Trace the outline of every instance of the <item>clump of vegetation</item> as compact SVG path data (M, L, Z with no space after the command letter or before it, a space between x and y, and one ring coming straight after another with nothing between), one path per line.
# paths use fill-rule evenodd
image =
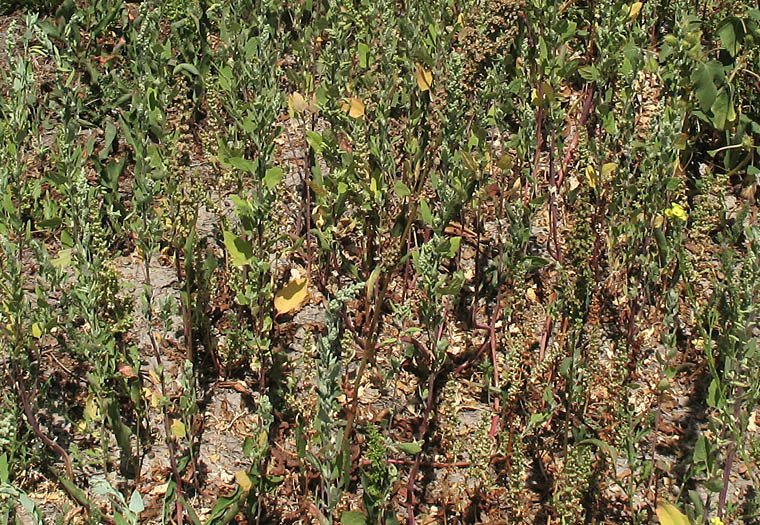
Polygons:
M760 268L757 193L760 154L760 10L751 2L483 0L410 1L148 0L136 4L113 0L56 1L0 0L0 463L0 523L28 522L226 524L245 518L247 523L450 523L519 521L529 523L751 523L760 519L759 479L758 299Z

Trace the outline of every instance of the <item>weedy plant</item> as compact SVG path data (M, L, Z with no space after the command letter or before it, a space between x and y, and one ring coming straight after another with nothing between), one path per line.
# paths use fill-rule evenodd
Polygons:
M760 11L748 2L479 0L409 1L265 0L141 2L94 0L83 2L0 2L0 9L41 9L47 14L4 17L0 69L0 366L0 520L46 520L36 499L42 478L53 477L92 522L139 523L152 514L165 523L229 523L242 513L249 522L296 521L305 508L319 523L416 523L424 514L434 521L588 521L700 523L757 519L758 503L748 486L757 484L757 330L758 244L756 199L760 127ZM233 482L210 469L206 419L223 387L245 396ZM464 430L464 406L483 415ZM454 468L469 490L448 487ZM315 348L291 344L314 333ZM162 450L167 464L148 457Z

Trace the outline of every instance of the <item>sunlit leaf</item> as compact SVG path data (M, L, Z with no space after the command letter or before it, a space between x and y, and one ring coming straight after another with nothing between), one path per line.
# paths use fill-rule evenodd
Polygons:
M306 299L308 294L308 278L292 279L289 283L275 294L274 306L278 316L298 309Z
M42 333L41 326L36 322L32 324L32 335L35 339L39 339L41 337Z
M350 97L343 103L342 108L343 111L349 114L350 117L355 118L359 118L363 116L365 111L365 107L363 102L361 99L354 97Z
M419 63L416 66L416 70L415 74L416 80L418 87L421 91L428 91L431 87L433 79L432 72L426 69Z
M223 233L224 242L225 246L234 265L240 267L247 265L253 260L253 247L251 243L234 234L231 232L225 230Z
M628 15L629 19L635 19L639 14L642 8L643 4L642 2L638 1L633 3L630 7L629 13Z
M366 515L360 512L356 511L347 511L342 514L340 521L341 525L366 525Z
M267 170L263 180L266 186L269 190L273 190L282 180L283 176L283 169L279 167L272 167Z
M656 508L656 513L662 525L690 525L689 519L673 505L668 503L662 503Z
M394 185L394 190L397 195L402 198L409 196L411 192L407 185L403 181L397 180Z
M72 261L72 249L64 249L59 251L58 257L51 259L51 264L55 267L59 269L64 269L70 266Z
M240 486L243 492L249 492L252 486L252 482L246 471L241 470L235 472L235 478Z
M171 426L171 433L173 437L180 439L185 438L187 434L185 424L181 421L175 419Z
M603 181L608 180L611 175L613 174L617 167L617 163L611 162L609 163L605 163L602 167L602 179Z
M592 188L596 189L597 185L596 184L596 172L593 166L589 165L585 170L587 182Z
M288 103L294 114L298 114L304 112L308 108L308 104L304 97L298 92L293 92L288 98Z
M359 63L360 67L364 68L368 67L368 63L369 47L367 44L361 42L357 44L357 48L359 55Z
M396 443L396 447L402 451L412 455L421 452L422 449L420 441L413 441L415 442L403 443Z
M141 495L139 491L135 489L130 497L129 508L130 511L138 515L145 510L144 502Z

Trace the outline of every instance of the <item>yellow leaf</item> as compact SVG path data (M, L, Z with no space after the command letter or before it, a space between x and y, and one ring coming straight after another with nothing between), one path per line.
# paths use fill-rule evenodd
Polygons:
M592 188L596 189L596 172L593 166L589 165L586 169L586 178L588 183Z
M629 16L628 14L629 19L633 19L637 17L640 12L643 5L643 3L639 1L637 1L632 4L629 11Z
M187 434L186 432L186 428L183 422L175 419L171 426L171 432L174 437L180 439L184 438Z
M299 308L307 297L308 291L308 278L292 279L288 284L275 294L274 305L278 315L281 315L290 312Z
M32 335L35 339L39 339L42 335L42 331L38 323L36 323L36 322L32 324Z
M355 118L359 118L363 116L365 111L365 107L363 102L361 99L354 97L350 97L342 106L342 110L348 113L350 117Z
M673 505L668 503L664 503L657 506L656 513L660 521L661 525L690 525L688 518Z
M417 63L416 66L416 73L415 73L417 84L420 90L424 92L429 90L432 84L433 77L431 72L425 69L421 64Z
M533 88L531 91L531 104L535 106L539 104L541 102L541 98L537 89Z
M617 167L617 163L611 162L609 163L605 163L602 167L602 178L603 180L607 180L612 173L614 173L614 172Z
M98 407L93 397L89 396L86 402L84 413L88 417L90 421L98 421Z
M464 18L462 13L460 13L457 17L457 22L458 24L463 26L464 24Z
M295 114L301 113L307 109L308 105L304 97L298 92L293 92L289 97L288 101L290 106Z
M243 492L249 492L252 486L252 483L246 471L243 470L235 472L235 478L240 486Z

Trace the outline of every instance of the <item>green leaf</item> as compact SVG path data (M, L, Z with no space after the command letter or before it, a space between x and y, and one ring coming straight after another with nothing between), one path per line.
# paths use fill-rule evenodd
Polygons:
M413 441L415 442L403 443L396 443L396 447L405 453L413 455L421 452L422 448L421 446L422 442L420 441Z
M366 514L356 511L347 511L342 514L340 521L341 525L366 525Z
M135 489L132 494L130 498L129 505L129 510L134 513L138 515L145 510L144 502L143 501L141 495L139 491Z
M172 436L178 439L184 439L187 435L187 431L185 426L183 422L179 420L175 419L171 426L171 432Z
M426 200L422 199L420 201L420 215L424 222L429 226L433 225L434 218L430 208Z
M706 401L711 408L716 408L718 404L719 397L718 392L718 383L714 378L710 384L708 388L708 393Z
M242 267L251 263L253 259L253 248L251 243L234 234L231 232L225 230L223 233L224 243L232 261L235 266Z
M693 462L696 464L701 464L706 462L707 458L707 451L706 440L704 436L699 436L695 444L693 456Z
M54 258L50 260L51 264L56 268L60 269L64 269L70 266L72 261L72 249L64 249L59 251L58 257Z
M106 124L104 143L103 147L98 156L101 161L105 159L108 155L112 144L117 132L116 128L110 120Z
M238 507L238 502L242 493L243 493L242 489L238 486L234 493L229 497L220 496L217 500L211 511L207 524L208 525L223 523L228 523L228 521L224 521L223 518L228 510L236 510Z
M369 47L367 44L359 42L357 48L359 55L359 63L360 67L364 68L368 68L368 61Z
M283 169L279 167L272 167L267 170L265 176L263 180L266 186L270 191L274 189L282 180L283 176Z
M708 112L714 103L718 92L716 85L716 81L722 74L722 67L720 63L714 61L710 61L697 68L692 74L691 78L693 85L695 94L700 107L703 111Z
M254 173L256 169L256 163L247 159L240 157L231 157L226 161L231 165L236 168L242 171L246 171L250 173Z
M0 457L0 483L9 483L9 471L7 454L3 453Z
M579 67L578 71L582 78L588 82L592 82L596 81L600 79L600 75L598 69L592 65L587 66Z
M318 133L313 131L306 131L306 138L307 142L312 149L317 153L321 153L323 149L323 140L322 136Z
M409 196L411 192L407 185L403 181L397 180L394 185L394 190L397 195L402 198Z
M733 17L728 17L719 27L717 33L721 41L722 46L733 58L737 55L741 46L741 40L743 36L743 31L741 21Z
M722 88L718 93L716 98L711 108L713 115L712 123L717 129L721 130L725 129L727 122L734 120L730 117L734 114L730 98L727 92Z
M181 63L174 68L173 73L175 76L179 72L185 73L189 73L196 76L201 75L197 68L193 65L189 63Z

